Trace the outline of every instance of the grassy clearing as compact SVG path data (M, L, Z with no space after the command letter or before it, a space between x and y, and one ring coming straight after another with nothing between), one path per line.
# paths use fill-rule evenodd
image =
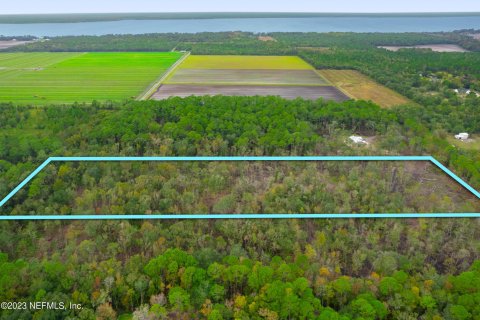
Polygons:
M117 101L135 97L154 81L182 56L178 53L5 53L0 55L0 101L29 104L65 103L113 100Z
M379 105L386 108L407 103L411 103L411 101L394 91L375 82L368 77L354 70L319 70L318 73L336 86L343 90L347 94L356 99L370 100Z
M459 148L467 150L480 151L480 137L477 136L472 138L467 141L464 141L458 140L453 137L448 137L447 139L450 143Z
M192 55L179 67L182 69L243 69L272 70L310 70L314 68L300 58L295 56L228 56L224 55L212 56L198 56Z

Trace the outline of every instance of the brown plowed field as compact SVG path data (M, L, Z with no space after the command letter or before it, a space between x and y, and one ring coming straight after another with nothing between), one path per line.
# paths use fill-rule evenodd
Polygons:
M321 98L328 100L342 101L350 99L346 95L336 88L332 86L261 86L243 85L239 86L229 85L171 85L167 84L161 86L157 92L151 98L155 100L162 100L170 97L205 96L223 95L228 96L279 96L288 99L294 99L299 97L314 100Z
M171 77L165 82L168 84L208 84L215 85L230 84L253 85L325 85L329 84L313 70L265 70L231 69L227 70L217 69L180 69Z

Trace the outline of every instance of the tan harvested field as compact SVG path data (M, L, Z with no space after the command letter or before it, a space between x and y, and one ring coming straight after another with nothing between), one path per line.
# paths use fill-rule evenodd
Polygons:
M231 69L227 70L215 69L179 69L164 83L171 84L223 84L221 85L230 84L269 85L328 85L327 81L319 76L314 70L251 70Z
M31 42L33 41L17 41L10 40L6 41L0 41L0 50L8 49L8 48L12 47L26 44Z
M401 49L430 49L435 52L467 52L469 51L457 45L449 44L435 44L433 45L428 45L406 46L381 46L378 48L383 48L387 50L396 52L397 51Z
M410 103L412 102L396 92L377 83L368 77L355 70L319 70L318 72L329 81L333 84L338 87L353 98L361 100L369 100L385 108Z
M217 95L234 96L279 96L288 99L294 99L300 97L315 100L321 98L328 100L342 101L350 99L337 88L330 86L265 86L243 85L236 86L232 85L172 85L166 84L161 86L157 92L151 98L155 100L162 100L171 97L204 96L213 96Z
M271 41L276 42L278 41L274 38L270 36L260 36L259 35L258 40L265 42Z

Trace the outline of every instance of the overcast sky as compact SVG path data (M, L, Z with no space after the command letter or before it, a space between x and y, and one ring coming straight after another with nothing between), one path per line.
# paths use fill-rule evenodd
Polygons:
M266 0L2 0L0 14L55 13L79 13L102 12L480 12L480 0L351 0L342 0L338 1L332 0Z

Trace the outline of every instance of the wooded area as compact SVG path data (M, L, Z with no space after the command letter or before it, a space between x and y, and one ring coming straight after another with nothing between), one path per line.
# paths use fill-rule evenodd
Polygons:
M480 219L474 219L287 220L113 221L74 221L0 222L0 301L60 301L81 303L83 310L2 311L0 319L358 319L457 319L474 320L480 318ZM376 45L404 45L465 42L464 47L474 51L476 43L462 34L270 34L276 41L258 41L258 35L242 33L221 33L217 34L120 36L59 38L10 50L94 51L169 50L191 50L197 54L297 54L317 68L354 69L409 98L412 104L385 109L366 101L335 102L282 99L278 97L193 97L151 101L102 102L80 101L74 105L26 106L3 101L0 108L0 197L5 195L49 156L107 156L380 155L432 155L475 188L480 190L480 152L472 148L454 147L449 139L458 132L469 132L476 138L480 132L480 57L478 53L438 53L422 50L385 51ZM257 164L245 164L241 167L223 164L175 166L141 163L88 165L73 163L49 166L0 210L2 214L113 212L141 213L158 212L185 213L277 211L298 213L316 210L366 212L385 210L391 212L420 210L478 211L478 198L461 198L465 191L429 169L420 172L397 164L310 164L302 166L263 167ZM361 147L345 142L351 133L368 137L371 145ZM264 177L271 179L260 200L253 195ZM326 181L333 181L338 189L331 188ZM197 176L189 176L189 169L196 170ZM390 193L373 194L380 188Z

